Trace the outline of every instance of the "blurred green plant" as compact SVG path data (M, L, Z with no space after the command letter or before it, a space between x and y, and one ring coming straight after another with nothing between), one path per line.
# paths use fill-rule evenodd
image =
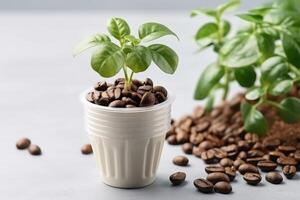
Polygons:
M203 14L207 15L214 20L199 27L195 39L201 50L211 47L217 55L216 61L208 66L202 73L198 82L194 96L195 99L200 100L207 99L206 108L206 112L212 109L216 91L223 90L223 100L227 99L230 84L235 81L247 90L245 97L249 102L242 103L241 108L245 131L261 134L266 133L268 126L267 121L257 107L268 104L278 109L278 114L285 122L290 123L298 122L300 119L300 100L294 97L290 97L284 96L292 90L293 86L299 84L300 78L300 0L277 0L270 4L252 9L245 13L236 15L246 23L246 27L240 29L229 36L231 24L223 17L224 12L239 6L240 0L231 0L225 4L221 5L215 9L202 8L192 11L192 16ZM279 102L268 97L281 97Z

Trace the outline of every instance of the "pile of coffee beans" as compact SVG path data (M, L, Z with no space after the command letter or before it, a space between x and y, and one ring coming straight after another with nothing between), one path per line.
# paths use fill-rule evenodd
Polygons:
M98 105L112 107L124 107L128 108L139 107L145 107L154 105L163 102L167 99L168 95L167 91L164 87L160 86L154 86L152 81L149 77L145 81L141 81L134 79L131 84L129 89L126 87L124 78L118 78L114 84L109 84L105 82L99 82L94 86L94 90L88 93L86 99L90 102Z
M172 145L182 145L183 152L187 154L192 154L201 159L208 165L205 170L208 174L206 178L195 177L194 185L200 192L209 193L214 191L225 194L230 193L232 189L230 184L239 172L247 184L254 185L258 185L262 180L263 172L267 182L274 184L280 184L283 180L283 175L288 179L293 178L300 166L300 123L291 126L298 126L298 129L293 130L289 127L284 130L281 126L289 126L283 123L277 116L274 110L267 108L262 108L262 112L268 116L272 116L272 126L269 132L266 136L261 138L255 134L246 132L243 127L243 123L240 110L240 105L244 98L244 94L237 94L232 100L214 108L212 112L208 113L200 106L195 108L194 112L190 115L185 116L178 120L171 122L172 126L166 137L167 142ZM281 134L277 132L273 135L274 130L282 130ZM173 161L174 164L181 165L174 161L179 159L175 157ZM282 173L275 171L280 166ZM288 140L290 135L294 140Z
M43 154L42 153L41 149L38 145L32 144L31 145L31 140L28 138L23 138L19 139L16 143L16 145L17 149L21 150L28 149L28 151L30 154L35 156Z

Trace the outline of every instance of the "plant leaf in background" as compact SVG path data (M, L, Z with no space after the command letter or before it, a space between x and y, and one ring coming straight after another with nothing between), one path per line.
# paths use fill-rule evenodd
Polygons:
M138 32L139 34L139 38L144 41L147 42L151 41L164 36L168 35L172 35L176 37L179 40L178 36L167 27L163 25L158 23L157 23L152 22L148 23L141 25Z
M263 59L264 60L270 57L274 54L275 48L275 42L274 38L270 35L265 33L259 33L261 34L256 34L257 43L260 51L262 55L261 55Z
M282 80L284 81L277 82L277 81L270 87L269 92L271 95L276 96L282 95L287 93L292 89L293 85L293 81L291 80Z
M227 2L226 3L219 6L218 7L217 9L219 13L219 15L221 15L226 11L230 11L235 9L240 6L240 0L231 0Z
M300 30L300 26L299 29L293 29L288 32L290 33L284 33L283 35L283 39L282 41L284 50L288 60L290 63L299 68L300 68Z
M238 83L243 87L252 87L254 84L256 80L256 73L254 69L254 67L250 66L246 67L238 68L237 67L234 71L235 78Z
M125 61L125 56L120 47L110 42L108 42L98 47L92 55L91 64L92 68L102 76L105 77L111 77L115 75L119 72L123 65Z
M159 44L153 44L148 47L151 51L152 55L152 59L157 66L164 72L168 74L172 74L176 71L178 63L178 57L176 53L172 49L165 45Z
M216 39L218 31L218 25L216 23L210 22L205 24L199 28L195 36L195 39L197 43L200 47L205 47L212 43Z
M217 11L213 9L207 8L200 8L193 10L191 13L191 17L194 17L200 14L204 14L208 16L215 17L217 16Z
M117 39L120 40L126 36L126 35L130 35L130 30L129 26L125 20L120 18L111 18L111 19L108 23L108 30L111 35Z
M142 46L137 46L133 47L131 52L127 54L126 59L126 64L132 71L136 73L144 71L150 66L152 58L150 50L146 47Z
M245 98L248 100L256 100L258 99L264 94L264 90L261 88L256 87L252 89L251 89L246 93Z
M216 65L218 64L213 63L206 68L201 75L196 87L196 90L194 94L194 98L200 100L201 100L207 97L213 88L220 80L223 76L225 71L223 67Z
M261 24L259 23L263 23L263 17L261 15L257 14L250 13L246 13L244 14L238 14L237 16L246 21Z
M290 97L285 99L280 103L279 114L280 116L285 122L290 123L294 123L299 121L300 119L300 101L298 98L292 97Z
M275 81L279 78L287 74L288 70L288 66L287 64L282 57L278 56L274 56L266 60L261 66L261 70L262 76L261 78L263 82L273 83Z

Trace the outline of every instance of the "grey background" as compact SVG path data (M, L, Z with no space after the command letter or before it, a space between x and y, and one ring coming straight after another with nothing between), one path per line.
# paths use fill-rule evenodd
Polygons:
M85 9L98 9L102 10L107 9L143 9L141 10L156 9L162 10L166 9L170 10L174 9L179 10L189 10L199 6L211 6L213 7L221 3L226 2L226 0L0 0L0 9L7 9L36 10L41 9L45 10L54 9L80 10ZM267 0L242 0L242 4L241 8L244 9L250 8L263 2L270 2Z

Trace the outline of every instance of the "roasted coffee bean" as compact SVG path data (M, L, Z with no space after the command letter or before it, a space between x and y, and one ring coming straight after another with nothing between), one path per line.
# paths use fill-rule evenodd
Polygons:
M131 105L135 105L136 107L137 103L130 98L128 97L122 97L122 101L124 101L127 106L128 104Z
M239 142L237 143L239 151L246 151L250 149L250 146L248 142L244 140L239 140L241 141L237 141Z
M216 165L212 165L210 166L206 166L205 169L206 173L209 173L207 174L217 172L225 173L225 168L221 166Z
M153 82L150 78L146 78L143 84L146 85L148 85L153 86Z
M103 97L102 97L95 102L95 103L102 106L108 106L110 102L109 98Z
M248 133L244 136L244 140L245 140L251 145L252 145L259 141L259 139L257 135L256 134Z
M190 142L195 145L198 145L204 140L204 136L201 134L193 134L195 135L191 134L190 138Z
M214 151L215 157L216 159L220 160L227 157L227 152L224 151L218 148L213 148L212 150Z
M121 83L125 83L125 79L123 78L117 78L114 83L114 85L117 85Z
M158 92L156 92L155 95L156 98L159 103L164 102L167 98L162 94L164 93Z
M258 163L258 162L263 161L266 159L262 157L253 157L251 158L247 158L246 161L248 163L256 166Z
M199 146L201 148L207 150L212 149L214 147L212 143L209 141L204 141L200 143Z
M285 178L292 179L296 173L297 170L295 166L291 165L288 165L284 166L282 170L284 175L287 177Z
M32 155L36 156L37 155L41 155L42 152L39 146L34 144L31 144L28 149L29 153Z
M221 149L228 153L233 152L237 152L238 150L238 149L237 145L233 144L230 145L221 147Z
M278 164L283 166L288 165L297 165L297 161L293 158L285 156L282 156L278 158L277 161Z
M105 91L107 88L107 83L105 82L98 82L94 87L95 90L100 91Z
M186 143L182 145L182 149L184 153L188 154L192 154L193 150L193 144L189 143Z
M91 144L86 144L81 147L81 153L83 154L87 154L85 155L93 153L93 150Z
M263 144L259 142L255 143L252 147L253 150L263 150L264 148Z
M138 89L138 94L139 92L139 90L143 90L144 92L148 92L152 90L154 88L150 85L142 85L144 86L140 86Z
M119 107L117 108L125 107L126 103L124 101L120 100L115 100L113 101L107 106L112 107Z
M265 160L263 161L259 161L257 164L257 165L262 171L267 172L274 171L277 167L277 163L276 163L272 161Z
M115 99L119 99L121 96L121 89L120 88L116 88L114 91L114 97Z
M142 107L151 106L155 104L155 96L154 94L150 92L146 92L143 96L141 100L140 105Z
M240 168L238 167L246 162L239 158L237 159L233 162L233 166L237 169Z
M128 91L127 89L123 89L121 93L122 96L125 97L132 97L132 95L135 95L135 92ZM142 98L139 98L139 102L140 100Z
M269 150L273 150L277 148L280 144L281 143L279 139L267 139L263 141L263 144L265 148Z
M214 186L214 191L218 193L227 194L231 193L232 189L231 185L227 182L223 181L219 182L217 182Z
M230 181L233 181L235 179L236 175L236 171L234 167L225 167L225 174L229 177Z
M201 153L201 158L205 163L210 164L214 162L215 156L213 151L207 150L209 151L205 151Z
M210 122L206 121L205 121L201 123L196 125L195 128L197 133L205 131L209 128L210 124Z
M169 177L170 182L175 186L182 184L185 180L186 176L187 175L183 172L177 172L173 174Z
M290 155L288 154L292 153L296 151L296 148L293 146L288 146L280 145L282 146L278 146L278 150L282 152L287 155Z
M276 151L271 151L270 153L269 151L269 156L271 161L276 162L278 161L276 160L280 157L284 157L285 156L282 152Z
M176 134L176 137L177 143L181 144L185 143L189 141L189 137L188 133L180 128L176 128L175 130Z
M198 191L205 193L209 193L213 192L213 188L214 186L210 181L200 178L195 180L194 179L194 183L193 181L195 187L199 190Z
M250 158L256 157L260 157L264 156L264 152L263 152L259 150L251 150L247 152L247 157Z
M241 151L240 153L239 151L238 158L239 158L245 161L247 158L247 153L245 151Z
M241 165L240 165L238 169L239 172L243 175L248 172L257 173L259 173L258 168L251 164L246 163Z
M269 172L268 174L267 172L266 179L267 181L273 184L279 184L283 181L283 177L277 172Z
M143 85L144 84L140 81L136 79L133 79L132 82L134 85L138 87Z
M166 89L162 86L156 86L154 87L153 88L153 92L158 93L159 92L163 94L165 98L166 97L168 96L168 93Z
M199 147L193 147L193 155L195 155L197 157L201 158L201 155L205 150Z
M300 163L300 152L296 152L294 155L295 160L299 163Z
M214 184L216 184L216 183L221 181L230 182L230 178L224 173L218 172L214 172L207 175L207 180Z
M262 178L260 174L256 173L247 172L247 174L246 172L243 176L243 178L248 184L252 185L256 185L260 183Z
M175 165L182 166L187 166L189 161L187 157L183 156L177 156L173 158L173 162Z
M89 92L86 96L87 101L94 103L95 99L94 98L93 92Z
M176 135L171 135L167 138L167 142L171 145L175 145L178 144L176 139Z
M16 147L21 150L25 149L29 147L31 143L30 139L26 138L22 138L18 140L16 144Z
M219 163L220 163L221 166L225 167L229 167L233 166L233 161L231 159L227 158L222 158L224 159L221 159Z

